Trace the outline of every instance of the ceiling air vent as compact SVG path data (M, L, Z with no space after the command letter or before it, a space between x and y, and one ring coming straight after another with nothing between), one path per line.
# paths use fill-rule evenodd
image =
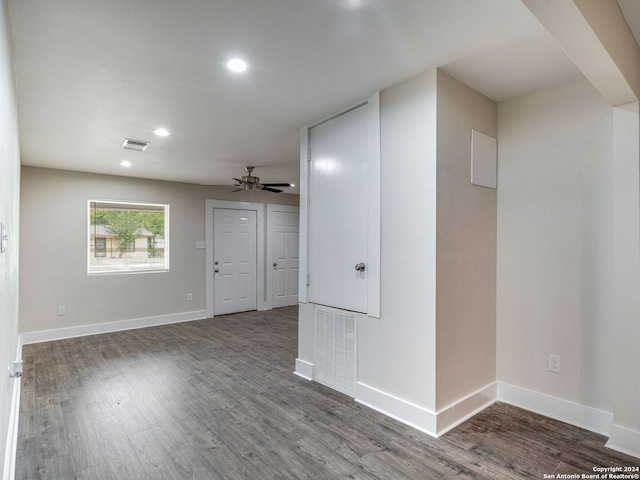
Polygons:
M128 139L126 137L121 147L122 148L132 150L140 151L144 151L149 146L150 142Z

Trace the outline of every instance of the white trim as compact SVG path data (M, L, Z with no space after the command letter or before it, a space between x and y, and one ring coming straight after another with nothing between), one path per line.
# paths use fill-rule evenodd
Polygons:
M604 435L609 435L609 430L613 420L613 414L605 411L523 388L502 382L498 382L498 400L576 426Z
M356 386L356 401L368 407L380 412L405 424L436 438L446 433L491 405L496 401L497 389L497 383L494 382L435 412L402 399L365 384L358 382Z
M205 310L196 311L125 320L95 324L32 332L28 332L21 334L21 342L23 345L83 336L114 332L169 324L200 320L208 318Z
M311 381L313 380L314 364L298 358L296 358L295 363L295 370L293 373L307 380Z
M205 241L206 245L205 256L206 261L205 296L205 308L208 318L214 317L214 294L213 275L214 271L213 246L213 209L218 208L256 211L257 220L257 283L256 287L257 297L257 310L266 310L268 307L264 297L265 295L265 263L264 259L265 239L264 223L265 209L265 204L259 203L216 200L207 199L205 202Z
M485 386L455 402L437 411L437 437L442 435L469 419L496 402L497 398L497 382L493 382Z
M368 98L370 112L368 117L369 129L368 196L368 223L367 246L367 317L381 318L381 280L380 276L381 268L381 170L380 95L378 92Z
M360 382L356 382L356 396L355 401L397 420L433 437L437 437L437 414L423 407L416 405L392 395Z
M299 261L299 286L298 293L299 302L303 303L307 303L307 277L308 273L307 266L308 222L309 188L308 148L309 146L309 127L305 127L300 130L300 187L299 210L300 214Z
M6 446L4 459L3 480L13 480L15 476L16 459L17 449L20 402L21 382L21 377L13 379L13 390L11 398L10 414L8 426ZM19 337L16 358L16 360L21 360L22 356L22 345L21 340Z
M635 457L640 458L640 431L634 430L613 423L610 427L609 439L605 446L612 449Z
M265 304L265 309L273 309L273 303L274 276L271 268L274 261L275 237L274 221L276 212L289 212L299 214L300 209L299 206L274 204L266 204L267 211L266 234L265 270L266 295ZM296 300L295 304L299 303Z

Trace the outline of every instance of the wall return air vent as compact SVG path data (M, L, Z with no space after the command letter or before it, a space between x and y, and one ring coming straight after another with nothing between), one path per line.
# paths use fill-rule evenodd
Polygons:
M148 146L149 146L150 142L125 138L124 142L122 143L121 148L126 149L140 151L145 151Z

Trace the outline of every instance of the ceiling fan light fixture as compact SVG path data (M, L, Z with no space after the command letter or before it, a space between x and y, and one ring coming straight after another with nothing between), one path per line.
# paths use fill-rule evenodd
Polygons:
M240 178L232 177L237 183L233 186L237 188L231 192L236 192L244 190L248 191L251 190L262 190L277 193L281 193L283 190L273 187L290 187L295 186L289 183L261 183L259 177L251 175L254 169L254 166L246 166L247 175L240 176Z

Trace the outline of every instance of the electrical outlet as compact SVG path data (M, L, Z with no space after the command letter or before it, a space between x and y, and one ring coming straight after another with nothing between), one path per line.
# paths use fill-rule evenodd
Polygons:
M560 373L561 371L561 357L557 355L555 355L549 354L548 359L548 371L556 373Z
M192 293L187 293L187 301L191 301L193 300L193 296Z
M64 305L60 305L62 306L58 306L58 316L64 316L66 313L66 309Z
M12 378L17 378L22 376L23 372L23 361L21 360L16 360L18 361L13 361L10 367L10 375L8 375Z

